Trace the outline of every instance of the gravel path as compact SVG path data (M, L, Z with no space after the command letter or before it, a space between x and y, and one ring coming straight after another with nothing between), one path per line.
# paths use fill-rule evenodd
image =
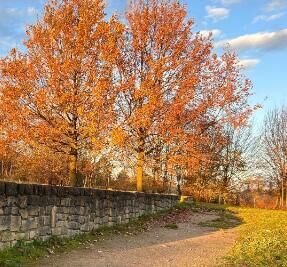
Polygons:
M139 266L144 267L157 266L172 267L170 266L186 267L201 266L203 267L216 266L220 261L227 251L234 243L236 236L234 230L230 229L225 231L221 230L216 231L212 228L202 227L197 223L211 220L217 218L217 215L213 213L195 213L191 212L187 222L183 223L178 223L179 228L174 230L156 226L152 227L149 231L135 235L114 235L103 241L91 245L75 251L59 255L54 255L39 262L35 266L48 267L117 267Z

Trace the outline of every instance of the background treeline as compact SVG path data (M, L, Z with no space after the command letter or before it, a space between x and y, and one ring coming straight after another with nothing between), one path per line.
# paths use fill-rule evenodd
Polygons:
M274 133L267 132L278 127L274 125L266 126L274 122L273 116L286 116L286 111L275 110L267 116L264 130L259 140L253 137L248 120L257 106L250 105L248 100L251 93L252 83L244 77L236 54L226 49L220 56L214 52L212 36L207 37L193 31L194 21L187 17L186 8L177 1L159 0L132 0L123 18L116 16L106 17L104 2L100 0L51 0L46 4L43 17L34 25L28 27L23 51L14 49L0 61L0 175L2 179L64 185L95 187L110 187L119 189L161 192L174 192L190 194L199 199L211 201L228 201L231 192L242 190L242 181L247 177L264 177L258 173L260 162L254 163L254 153L260 150L262 162L272 185L272 192L280 190L281 206L286 196L285 170L274 158ZM286 148L280 155L286 157ZM286 139L286 131L281 133Z

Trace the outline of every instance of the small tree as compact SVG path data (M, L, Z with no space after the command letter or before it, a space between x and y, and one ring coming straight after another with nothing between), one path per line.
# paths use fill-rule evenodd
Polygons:
M280 207L287 207L287 142L287 110L285 106L281 108L276 108L272 110L267 113L264 120L264 124L262 136L263 153L264 167L265 171L269 177L266 177L270 180L275 182L281 193L280 202Z

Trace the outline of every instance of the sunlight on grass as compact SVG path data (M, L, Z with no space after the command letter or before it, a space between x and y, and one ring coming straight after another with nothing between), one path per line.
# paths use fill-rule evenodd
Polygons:
M240 237L227 259L227 266L246 266L250 267L255 266L287 266L287 212L283 211L266 210L243 208L228 208L232 211L238 212L238 216L242 219L244 223L239 228Z
M234 207L205 203L195 203L193 209L209 211L216 211L220 217L211 221L202 223L199 225L223 229L232 228L238 226L235 230L239 233L239 237L235 245L230 251L223 266L254 267L264 267L287 266L287 211L270 210Z

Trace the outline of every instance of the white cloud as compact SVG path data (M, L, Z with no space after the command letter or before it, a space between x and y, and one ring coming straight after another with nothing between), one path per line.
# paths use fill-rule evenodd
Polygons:
M239 3L242 1L240 0L221 0L221 2L223 5L227 5Z
M269 3L265 6L264 10L267 11L272 11L280 9L287 7L287 0L269 0Z
M38 14L38 10L36 8L32 7L28 7L26 12L27 12L28 15L33 16Z
M271 50L287 48L287 29L284 29L277 32L260 32L252 34L243 35L233 39L225 40L215 43L215 47L223 47L227 44L229 44L232 48L240 50L254 49Z
M238 64L239 65L244 69L249 69L254 67L261 62L260 61L259 59L241 59Z
M218 29L213 29L209 30L204 30L200 31L200 35L201 33L204 37L208 37L211 32L212 36L213 37L215 37L213 38L220 36L222 33L222 31Z
M206 6L205 8L207 12L207 16L206 17L211 19L215 22L220 21L218 20L223 20L227 18L228 18L230 11L229 9L225 8L216 7L212 6Z
M0 55L6 54L12 47L15 47L17 43L21 47L22 43L21 41L25 36L25 25L28 25L34 23L37 17L36 14L38 13L37 9L33 7L21 8L0 8Z
M283 12L275 14L269 16L265 15L261 15L254 18L252 23L256 23L260 21L268 21L266 22L276 20L284 16L286 14Z

